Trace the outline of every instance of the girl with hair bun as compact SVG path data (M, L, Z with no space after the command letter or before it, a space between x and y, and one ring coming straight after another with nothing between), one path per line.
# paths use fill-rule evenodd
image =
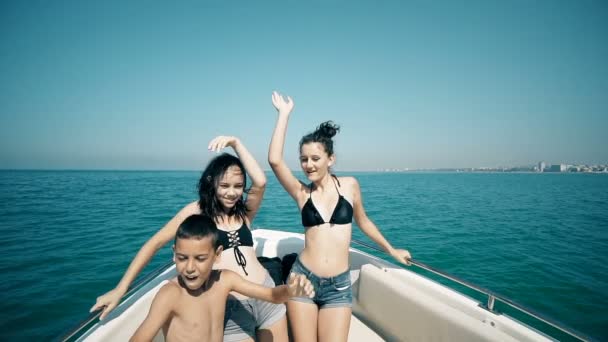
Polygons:
M289 96L286 101L281 94L273 91L272 102L279 114L270 145L268 158L271 168L284 188L300 207L302 224L305 228L305 247L297 258L292 267L292 272L305 274L314 286L315 298L296 297L288 301L287 306L290 327L296 341L347 341L352 309L352 293L349 264L349 250L351 239L353 217L364 233L398 261L407 265L411 255L407 250L395 249L382 235L376 226L367 216L363 206L359 184L354 177L338 177L332 174L330 169L335 162L335 157L332 138L338 133L340 127L329 121L322 123L315 131L304 136L299 142L300 165L311 184L307 185L299 181L290 170L283 159L283 150L289 116L295 104Z

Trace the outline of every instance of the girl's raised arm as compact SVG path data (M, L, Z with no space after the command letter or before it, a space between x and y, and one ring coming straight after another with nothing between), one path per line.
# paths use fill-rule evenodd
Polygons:
M218 152L225 147L231 147L235 152L242 163L247 173L251 178L252 184L247 196L247 200L245 204L247 208L247 216L250 225L256 215L262 201L265 190L267 180L265 175L260 166L242 142L238 138L231 136L218 136L210 141L208 148L212 151Z
M277 120L269 148L268 161L273 171L281 184L290 195L297 202L303 186L301 182L295 177L283 159L283 151L289 116L294 106L293 100L289 97L285 100L282 95L275 91L272 95L272 102L278 113Z

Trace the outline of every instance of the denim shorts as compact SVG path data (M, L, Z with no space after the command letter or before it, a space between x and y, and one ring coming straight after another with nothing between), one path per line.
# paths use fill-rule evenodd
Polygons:
M226 306L224 321L224 342L230 342L239 341L251 338L256 339L256 329L264 329L269 327L283 318L286 314L286 308L284 304L276 304L252 298L242 299L238 299L229 295ZM267 275L265 280L262 285L266 287L276 287L271 277Z
M335 276L329 277L319 277L303 265L298 256L292 267L291 272L305 275L310 281L314 287L315 295L313 298L303 297L298 297L292 298L289 300L307 303L315 304L321 309L325 308L344 307L352 307L352 287L350 275L350 269L344 272Z

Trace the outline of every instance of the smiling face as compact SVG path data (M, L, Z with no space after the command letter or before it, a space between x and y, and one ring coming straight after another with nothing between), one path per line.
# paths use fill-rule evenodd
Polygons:
M334 164L334 156L329 156L325 150L324 146L318 142L310 142L302 145L300 149L300 164L308 179L313 182L323 179L329 172L329 168Z
M221 252L222 248L220 245L217 250L213 248L211 236L207 236L200 239L194 238L177 238L174 247L174 260L179 277L183 280L183 284L190 290L198 290L207 280L212 270L213 265Z
M244 190L244 176L242 171L238 166L234 165L228 168L216 185L216 197L221 205L228 210L232 209L236 204L238 200L242 197Z

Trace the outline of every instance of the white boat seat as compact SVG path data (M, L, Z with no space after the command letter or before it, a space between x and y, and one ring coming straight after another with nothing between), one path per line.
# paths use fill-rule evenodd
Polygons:
M364 323L388 341L490 341L517 341L512 337L500 331L483 322L466 315L445 304L392 276L382 269L368 264L361 267L358 283L358 293L355 311Z

